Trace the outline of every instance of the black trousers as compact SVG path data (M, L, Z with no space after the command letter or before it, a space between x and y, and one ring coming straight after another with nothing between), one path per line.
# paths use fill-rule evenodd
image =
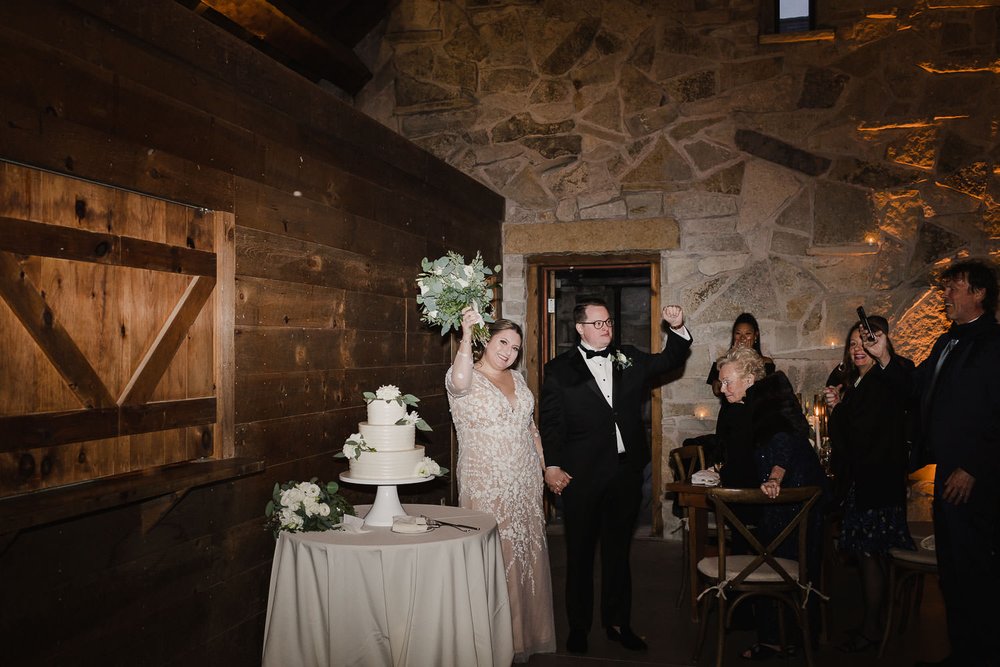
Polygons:
M1000 664L1000 609L997 605L1000 598L1000 558L998 541L1000 513L1000 495L995 488L989 488L987 484L995 485L997 480L986 480L986 484L976 483L968 503L957 505L945 502L936 495L933 504L936 551L941 589L943 595L952 654L962 664L971 667L994 667ZM944 489L942 481L935 484L938 493Z
M573 480L562 495L567 558L566 603L570 630L586 633L591 629L594 603L594 558L599 543L601 556L601 598L600 605L601 625L630 626L631 597L630 546L641 500L642 474L621 462L609 482L597 488L587 486L584 480Z

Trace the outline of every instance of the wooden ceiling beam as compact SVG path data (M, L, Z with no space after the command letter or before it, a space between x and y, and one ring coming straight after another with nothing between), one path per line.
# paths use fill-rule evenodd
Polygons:
M289 65L307 76L325 79L352 95L358 92L371 77L371 72L349 47L332 39L320 35L318 30L306 24L302 17L294 16L267 0L201 0L201 4L218 13L287 58Z

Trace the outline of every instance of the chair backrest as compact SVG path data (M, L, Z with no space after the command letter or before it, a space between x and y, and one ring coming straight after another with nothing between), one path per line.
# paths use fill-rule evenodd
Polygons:
M685 445L672 450L671 455L677 475L676 481L683 482L687 481L693 473L705 469L705 461L703 448L699 445Z
M728 581L731 586L739 586L747 577L764 564L768 565L789 585L796 584L795 580L777 560L774 553L798 528L798 584L805 584L808 580L806 563L808 515L822 493L818 486L803 487L782 489L777 498L771 499L758 489L713 488L708 490L706 495L714 505L724 527L727 523L731 530L743 537L753 551L754 558L736 576ZM801 503L799 510L784 527L781 532L766 545L762 544L734 512L731 506L743 504L766 505L784 505ZM723 548L719 554L719 581L724 580L726 571L726 554Z

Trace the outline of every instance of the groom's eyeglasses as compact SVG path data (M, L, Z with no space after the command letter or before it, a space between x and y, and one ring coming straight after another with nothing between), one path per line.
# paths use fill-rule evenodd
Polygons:
M599 330L604 328L606 325L609 329L614 326L614 318L609 318L605 320L592 321L588 321L580 322L580 324L590 324L594 326L594 328Z

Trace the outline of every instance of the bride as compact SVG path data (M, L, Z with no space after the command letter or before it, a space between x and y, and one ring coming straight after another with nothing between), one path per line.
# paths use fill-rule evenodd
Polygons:
M539 433L533 419L534 398L522 376L510 369L520 360L522 339L521 326L503 318L489 325L491 336L484 349L472 350L472 330L480 316L469 308L463 314L461 342L453 364L446 374L446 387L459 444L456 472L460 506L490 513L496 518L503 552L512 620L515 662L527 662L532 653L554 652L556 647L549 564L542 499L544 464Z

